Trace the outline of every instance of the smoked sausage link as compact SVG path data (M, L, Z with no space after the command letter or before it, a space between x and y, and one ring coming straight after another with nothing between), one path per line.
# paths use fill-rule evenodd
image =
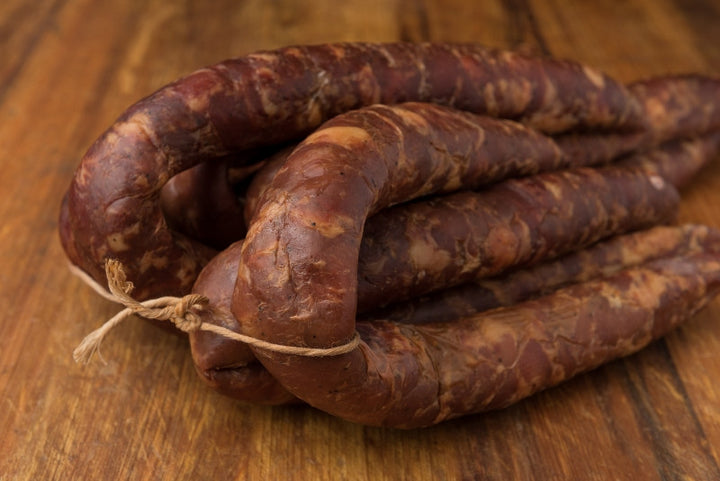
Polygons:
M624 86L592 68L568 61L529 57L516 53L492 50L477 45L419 44L339 44L293 47L253 54L201 69L163 88L129 108L90 148L83 158L60 209L60 238L71 262L102 283L104 279L103 265L107 258L115 258L125 266L128 276L136 280L136 295L141 298L188 293L198 273L215 252L168 228L158 201L161 190L171 177L201 162L255 148L298 139L328 119L344 111L376 103L391 104L408 101L433 102L483 114L518 120L542 131L554 133L576 128L629 130L645 128L640 105Z
M714 134L697 139L672 143L599 170L577 169L566 172L548 173L524 179L510 179L484 191L466 192L385 209L367 221L361 243L358 267L358 311L363 319L386 318L410 323L445 322L500 305L508 305L507 298L518 302L538 293L637 263L637 257L668 254L667 245L706 245L717 237L698 227L683 235L673 230L639 236L641 247L630 243L633 237L617 242L613 249L592 248L587 254L583 251L544 268L526 269L495 282L484 278L581 248L602 238L672 219L678 199L676 193L667 185L657 188L643 172L664 176L671 184L684 184L698 169L716 156L720 145L720 135ZM219 391L246 401L276 404L292 399L274 383L246 345L201 332L190 336L198 372ZM212 299L212 304L224 311L230 310L230 287L235 281L241 246L239 242L218 255L201 273L193 290ZM240 326L223 318L205 320L240 332ZM377 312L378 305L393 303L385 311ZM469 279L474 281L454 288L450 286ZM506 239L501 246L491 239Z
M503 275L491 278L479 277L471 282L376 310L363 313L361 320L383 319L402 323L419 324L448 322L502 306L510 306L526 300L548 294L563 286L608 276L630 267L640 265L656 259L705 252L720 254L720 231L700 225L685 225L681 226L660 226L630 234L616 236L587 248L566 255L559 259L546 262L527 268L511 270Z
M501 306L510 306L534 297L548 294L563 286L608 276L627 268L644 264L657 259L707 252L720 254L720 232L700 225L687 225L679 227L658 227L612 238L572 254L528 268L517 270L495 278L480 278L473 282L377 310L372 306L359 304L358 309L363 312L360 321L386 320L408 324L447 323ZM248 346L199 331L190 335L193 359L199 374L210 386L222 393L246 402L269 404L279 404L299 401L285 390L255 358ZM194 287L194 291L210 298L212 309L229 310L236 277L242 243L238 242L219 254L203 269ZM204 320L235 330L239 328L236 322L230 324L225 316L212 317L209 313L204 313ZM363 277L361 263L359 276ZM360 299L368 297L359 294Z
M474 278L498 274L509 268L536 262L585 246L606 236L644 227L670 219L677 203L677 194L669 185L650 181L645 171L669 171L656 165L674 164L680 174L684 168L692 173L718 151L716 136L681 143L682 149L673 144L601 169L580 169L509 180L479 193L466 192L443 198L393 207L371 218L365 227L359 258L357 296L359 313L386 303L410 298ZM247 400L272 403L285 401L244 386L233 373L239 365L246 380L250 371L266 377L263 368L252 363L254 357L244 345L203 333L191 335L198 371L219 390ZM414 136L397 134L405 131L397 116L433 112L422 116L429 124L430 119L443 119L444 108L429 106L404 105L393 107L378 106L337 117L332 125L358 126L371 131L387 145L393 144L382 128L371 129L370 120L392 119L399 149L411 138L418 152L430 152ZM478 172L478 164L487 172L497 172L497 150L490 141L477 147L482 153L463 166L468 172ZM209 275L201 276L196 285L199 292L213 299L215 292L224 292ZM448 157L456 159L467 157L469 141L437 149ZM217 265L238 265L239 244L219 256ZM548 159L558 162L555 150L544 147ZM536 161L530 171L556 164ZM368 152L362 152L357 161L347 161L351 165L359 165ZM468 174L469 183L489 177ZM436 148L447 144L439 136L433 144ZM230 325L220 320L229 329L242 330L236 322ZM442 130L443 123L435 121L432 126L435 131ZM224 297L222 308L226 311L230 302ZM267 195L286 195L283 189ZM490 139L487 129L479 138ZM667 181L674 183L677 176L668 176ZM549 145L534 139L535 145ZM378 122L382 126L391 122Z
M264 364L284 386L319 408L346 419L361 423L409 428L425 426L466 414L505 407L523 398L611 360L637 351L692 316L720 291L720 264L717 253L657 260L640 267L628 269L605 279L569 286L544 297L508 307L489 311L448 324L407 325L390 322L359 323L357 328L363 338L373 340L354 352L334 361L293 358L283 367L280 356L263 356ZM267 363L267 357L273 357L275 362Z
M385 207L451 189L470 187L478 178L473 165L460 158L433 155L432 151L417 148L416 139L403 136L398 149L397 131L388 129L385 137L370 137L361 125L353 124L351 114L332 119L304 140L293 152L268 188L243 244L231 309L243 332L274 343L292 346L328 348L350 342L356 331L357 293L357 265L364 224L367 218ZM330 413L367 422L397 425L420 425L453 415L437 404L436 395L447 387L433 372L446 360L453 365L454 376L474 380L475 365L462 369L462 360L478 356L475 345L456 341L456 331L478 343L471 330L458 323L442 324L452 342L440 342L437 352L424 345L421 331L389 327L375 333L351 353L336 357L319 359L283 354L253 348L254 353L275 378L297 397ZM641 287L640 277L653 277L646 294L662 299L686 283L698 296L688 294L689 305L667 305L657 312L654 306L643 306L644 320L636 328L653 327L655 317L667 311L675 322L707 300L706 292L714 293L713 262L703 260L691 280L662 269L655 277L652 270L641 270L616 280ZM617 310L613 297L604 315L620 318L637 315L631 310L635 300L625 297ZM573 355L561 371L568 375L593 366L588 361ZM402 119L393 125L426 125L414 112L393 112ZM608 284L613 295L641 295L633 290L617 292L621 287ZM572 323L605 322L603 316L594 321L577 318ZM579 302L586 301L590 293L583 290ZM553 383L561 377L543 378L543 382ZM660 186L666 183L661 177L655 178ZM479 402L474 393L469 402ZM552 299L549 309L557 304Z

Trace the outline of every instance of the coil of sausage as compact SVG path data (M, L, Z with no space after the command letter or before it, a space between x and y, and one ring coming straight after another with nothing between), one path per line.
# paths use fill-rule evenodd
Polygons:
M492 50L477 45L399 44L338 44L295 47L256 53L201 69L161 89L129 108L90 148L80 163L61 208L60 229L62 244L71 262L100 282L104 282L103 262L111 257L122 262L137 285L139 298L188 292L200 269L216 252L168 228L159 203L160 191L170 178L202 162L269 145L274 145L301 137L327 119L348 110L376 103L391 104L414 100L444 104L464 110L518 120L538 129L552 133L577 128L630 130L643 128L644 120L639 104L623 85L593 69L574 62L524 56L516 53Z

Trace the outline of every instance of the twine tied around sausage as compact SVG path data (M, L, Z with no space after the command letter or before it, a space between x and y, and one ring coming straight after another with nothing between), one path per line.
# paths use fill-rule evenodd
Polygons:
M203 322L200 313L212 309L214 315L222 317L231 317L231 314L209 306L209 298L199 294L189 294L182 297L167 296L140 302L136 300L130 295L135 286L127 280L122 264L118 260L106 260L105 268L109 292L105 291L98 283L83 271L71 264L71 271L107 299L125 305L125 308L83 339L73 352L75 362L87 364L98 350L102 341L109 331L126 319L134 315L149 319L172 322L177 328L187 333L198 331L208 331L233 340L245 343L251 346L279 353L313 357L325 357L341 355L352 351L360 344L360 338L357 332L348 343L328 348L314 348L277 344L242 334L218 325Z

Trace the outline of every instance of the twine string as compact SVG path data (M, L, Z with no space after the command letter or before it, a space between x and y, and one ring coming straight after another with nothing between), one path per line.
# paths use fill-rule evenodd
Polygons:
M87 274L75 266L71 266L71 271L104 297L125 306L125 308L83 339L73 352L75 362L87 364L95 353L99 353L99 348L105 336L115 327L133 315L155 320L172 322L176 327L185 332L206 331L262 349L278 353L312 357L327 357L341 355L352 351L361 343L357 331L350 341L344 344L328 348L315 348L277 344L236 332L219 325L203 322L200 312L211 311L214 316L227 319L232 319L231 313L210 306L208 297L198 294L189 294L182 297L167 296L140 302L131 297L134 286L126 277L122 264L116 260L108 260L105 265L109 293Z

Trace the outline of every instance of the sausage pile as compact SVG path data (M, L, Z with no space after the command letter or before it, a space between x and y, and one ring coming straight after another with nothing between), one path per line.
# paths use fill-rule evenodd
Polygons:
M109 258L122 263L139 299L195 292L209 298L209 306L196 312L203 320L276 345L326 349L360 342L342 355L315 356L254 347L205 331L190 332L193 359L202 378L219 391L245 401L275 404L301 401L353 422L407 428L426 426L466 414L502 407L610 360L637 351L701 309L720 290L720 232L701 225L672 226L680 200L679 189L720 152L720 80L698 76L668 76L624 85L589 67L570 61L533 57L471 45L423 44L337 44L286 48L249 55L194 72L133 105L89 148L60 207L60 236L70 261L102 284Z

